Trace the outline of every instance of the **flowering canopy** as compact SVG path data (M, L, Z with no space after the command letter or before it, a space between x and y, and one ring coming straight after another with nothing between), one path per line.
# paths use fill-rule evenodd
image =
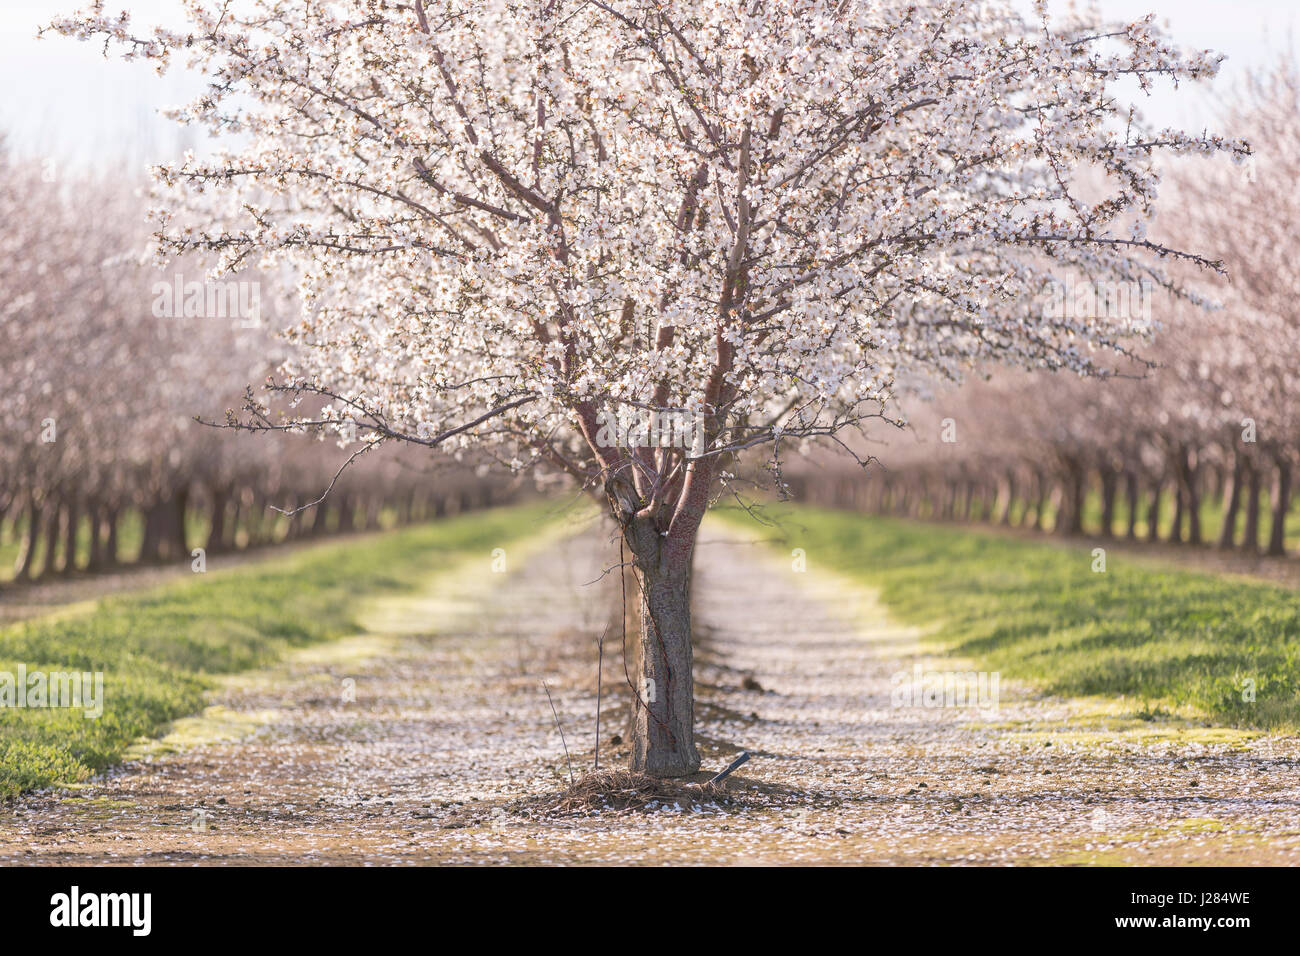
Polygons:
M1172 257L1213 264L1146 240L1158 151L1246 152L1245 144L1146 128L1115 90L1122 78L1187 80L1213 75L1219 58L1169 47L1150 19L1114 26L1018 16L1006 3L959 0L405 0L187 0L190 29L139 34L100 4L51 26L58 32L113 41L162 68L181 56L212 79L206 94L179 116L246 143L239 151L160 170L179 195L161 214L164 245L173 252L218 251L227 266L288 261L300 276L305 315L291 333L301 346L273 388L324 397L324 412L281 420L256 401L252 420L263 427L331 427L348 440L484 446L515 467L544 462L586 479L622 477L618 503L689 539L726 454L764 442L829 434L879 410L899 372L921 367L952 375L984 358L1095 373L1106 350L1126 350L1124 327L1050 313L1039 294L1054 274L1172 285L1159 260ZM701 417L705 438L692 449L623 448L598 438L603 415L626 409L679 409ZM1105 188L1085 199L1081 171Z

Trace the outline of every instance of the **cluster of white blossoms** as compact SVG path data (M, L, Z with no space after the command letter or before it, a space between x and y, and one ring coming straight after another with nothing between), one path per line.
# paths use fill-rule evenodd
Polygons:
M641 507L674 509L692 482L697 501L716 476L723 453L773 440L816 437L880 411L898 374L921 367L952 376L984 359L1089 372L1125 343L1106 322L1046 313L1039 293L1056 274L1172 286L1160 260L1194 257L1146 240L1132 225L1150 216L1158 187L1153 158L1162 151L1247 151L1243 143L1145 127L1116 90L1119 79L1186 81L1214 75L1219 58L1172 48L1149 18L1130 25L1023 17L993 0L764 0L746 5L724 0L187 0L189 31L138 32L99 4L50 26L58 32L116 43L164 66L175 56L210 76L211 87L179 117L247 142L238 151L160 171L170 191L162 227L171 252L218 251L230 267L288 262L298 275L305 309L282 381L331 399L309 422L352 423L358 437L486 446L519 465L543 462L587 478L626 468ZM703 409L709 454L688 464L670 448L638 453L594 442L596 416L619 407Z

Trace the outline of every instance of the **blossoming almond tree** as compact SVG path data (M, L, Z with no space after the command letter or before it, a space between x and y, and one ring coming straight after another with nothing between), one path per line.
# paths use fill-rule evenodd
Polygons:
M164 69L180 58L210 76L208 91L179 117L242 138L239 150L160 170L174 196L161 213L161 238L170 252L218 251L227 267L288 261L301 277L300 355L239 420L245 427L332 430L359 451L386 440L491 452L508 468L557 468L602 492L635 564L642 618L633 768L668 777L695 771L688 573L699 526L735 455L748 448L796 449L883 412L896 372L917 365L952 374L982 358L1091 373L1128 344L1104 323L1050 317L1032 298L1057 270L1172 286L1160 259L1206 260L1147 241L1140 226L1157 195L1152 156L1160 151L1245 151L1244 144L1144 128L1115 87L1212 76L1218 59L1174 50L1147 19L1126 26L1020 17L1003 2L860 0L187 0L190 29L140 32L99 4L50 25L56 31L117 46ZM1087 200L1073 186L1081 168L1105 173L1106 194ZM682 415L690 427L646 430L647 416Z

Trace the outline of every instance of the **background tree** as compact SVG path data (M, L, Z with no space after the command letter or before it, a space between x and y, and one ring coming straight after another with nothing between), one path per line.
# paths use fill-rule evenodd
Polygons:
M263 379L284 359L288 346L271 335L276 320L290 314L274 275L243 273L228 283L205 284L203 264L190 257L163 269L149 262L146 207L135 185L119 174L87 175L66 171L50 177L47 164L18 159L0 143L0 213L7 225L0 238L0 378L12 386L0 410L0 545L16 544L15 575L19 580L110 569L125 561L190 563L193 547L205 547L209 553L277 542L303 533L376 527L382 509L388 520L411 520L461 506L462 492L491 490L469 485L473 473L444 474L436 488L407 455L373 456L338 485L339 495L290 521L270 509L294 510L313 501L338 469L337 451L298 435L273 443L199 426L195 414L217 415L240 400L250 380ZM171 290L178 279L197 291L198 309L159 307L158 286ZM257 323L230 310L230 288L255 286L261 308ZM207 314L211 292L221 307L221 314Z
M1142 351L1152 367L1136 364L1125 377L1086 381L987 370L991 379L948 388L908 403L917 438L877 452L891 463L885 484L914 483L919 487L908 513L977 519L988 515L951 512L944 504L973 482L980 500L993 484L1018 486L1024 523L1068 533L1089 532L1258 551L1274 556L1285 554L1292 475L1300 442L1294 357L1300 347L1300 326L1294 304L1299 276L1288 250L1290 224L1300 212L1292 185L1300 171L1300 136L1289 119L1300 107L1300 80L1293 60L1257 72L1224 105L1223 122L1262 145L1246 168L1176 162L1164 169L1174 206L1185 212L1172 221L1160 220L1164 241L1201 249L1223 261L1230 276L1191 276L1213 308L1158 294L1145 311L1110 316L1115 321L1149 321L1155 337ZM865 507L898 511L899 503L879 488L859 502ZM949 446L937 441L943 417L952 415L962 440ZM1085 529L1079 492L1095 494L1099 511ZM1202 514L1218 511L1218 527L1203 527Z

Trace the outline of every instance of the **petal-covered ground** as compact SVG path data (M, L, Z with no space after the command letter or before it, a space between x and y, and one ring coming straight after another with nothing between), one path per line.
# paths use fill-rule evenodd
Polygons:
M696 558L697 714L705 770L719 770L743 749L753 756L728 783L736 801L667 802L643 810L557 815L532 798L564 789L570 778L565 746L577 776L592 768L599 638L604 634L601 766L621 764L628 694L621 653L619 556L607 526L594 524L562 538L550 533L523 546L432 580L424 592L372 605L362 635L299 652L272 670L234 677L205 712L90 785L30 795L0 809L0 863L333 863L372 865L435 863L672 864L745 863L1052 863L1283 864L1300 862L1300 739L1216 728L1180 719L1142 720L1119 703L1052 699L1001 681L997 706L928 706L899 702L900 672L966 670L960 661L925 657L915 631L895 625L869 591L776 552L728 527L708 526Z

